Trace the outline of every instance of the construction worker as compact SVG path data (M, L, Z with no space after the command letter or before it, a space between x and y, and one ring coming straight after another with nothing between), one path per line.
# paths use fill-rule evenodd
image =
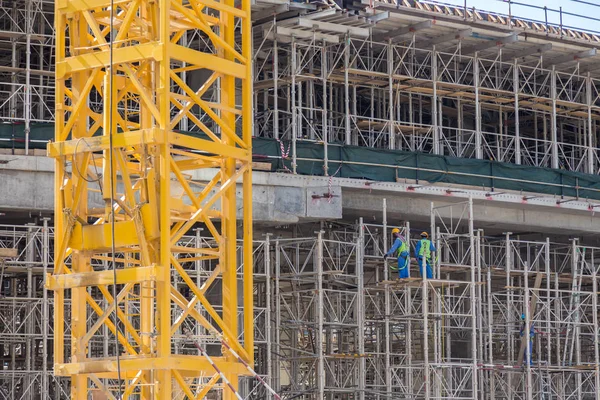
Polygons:
M392 264L389 269L394 272L398 271L400 279L409 278L409 270L408 266L409 262L409 249L405 239L401 234L398 228L392 229L392 234L395 239L394 243L391 249L386 253L386 257L390 257L394 254L397 258L397 268Z
M527 348L525 348L524 353L524 360L525 362L529 362L529 365L533 365L533 356L532 358L533 350L533 341L535 334L535 332L533 322L530 327L529 338L529 356L527 353ZM520 331L520 337L523 337L525 333L526 327L526 320L525 322L526 317L524 313L521 316L522 323Z
M421 239L415 247L415 258L417 259L421 276L422 277L424 276L423 269L424 263L426 266L426 273L427 279L432 279L431 258L431 253L436 251L436 249L432 242L428 238L429 236L427 232L421 232Z

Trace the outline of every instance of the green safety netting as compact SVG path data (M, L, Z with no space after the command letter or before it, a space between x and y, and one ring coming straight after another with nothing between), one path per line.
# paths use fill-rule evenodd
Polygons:
M600 200L600 176L554 169L518 165L486 160L467 159L412 152L339 145L329 145L327 149L327 157L329 161L328 173L337 177L363 179L375 181L394 181L398 178L435 183L439 182L473 186L488 189L493 188ZM263 138L253 138L253 152L255 161L270 163L272 171L291 171L291 143ZM297 174L324 176L324 156L325 152L323 144L299 140L296 145L298 163ZM0 125L0 148L23 148L25 143L24 125L14 124ZM54 137L54 126L50 124L32 124L30 134L30 148L45 149L46 143ZM191 135L205 138L205 135L195 132L186 132Z

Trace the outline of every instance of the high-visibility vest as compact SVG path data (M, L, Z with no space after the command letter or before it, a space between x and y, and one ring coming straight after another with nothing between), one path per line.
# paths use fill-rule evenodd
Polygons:
M407 252L408 250L407 246L405 242L402 242L401 246L398 248L397 253L397 257L400 257L403 252Z
M396 252L396 257L400 258L402 253L404 252L408 252L408 248L406 243L403 240L402 243L399 247ZM392 271L396 271L398 270L397 266L392 263L390 265L390 270ZM399 269L405 269L408 263L408 258L407 256L404 265Z
M421 239L420 243L421 243L420 249L419 252L419 257L423 257L427 260L431 259L430 243L432 243L427 239Z

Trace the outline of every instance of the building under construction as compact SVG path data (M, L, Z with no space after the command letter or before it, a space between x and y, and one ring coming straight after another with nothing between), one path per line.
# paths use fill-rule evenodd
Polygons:
M73 1L20 0L0 2L0 223L0 400L101 399L360 399L600 399L599 259L600 203L600 33L513 15L497 13L427 1L319 1L263 0L245 1L107 0ZM393 244L391 228L399 228L413 251L421 231L427 231L435 248L431 279L422 278L414 258L409 261L409 279L399 279L394 260L383 257ZM156 4L168 4L170 18L153 14ZM167 204L151 195L154 191L174 197ZM165 51L147 51L151 36ZM165 251L172 269L158 268ZM146 205L160 204L157 217ZM251 155L237 151L249 142ZM174 131L161 139L160 128ZM73 206L84 197L87 206Z

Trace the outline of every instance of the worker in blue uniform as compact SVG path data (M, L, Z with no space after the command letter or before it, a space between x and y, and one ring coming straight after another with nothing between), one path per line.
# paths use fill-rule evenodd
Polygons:
M432 253L436 251L436 249L432 242L428 238L429 236L427 232L421 232L421 239L417 243L415 247L415 258L417 259L421 276L422 277L424 276L423 269L425 263L426 269L427 279L432 279L432 272L431 263Z
M524 353L524 358L525 362L529 362L529 365L533 365L533 356L532 358L533 350L533 341L535 334L535 330L532 322L530 326L529 339L529 355L527 352L527 348L525 348ZM525 314L521 314L522 325L520 331L520 337L524 336L526 328L526 318Z
M397 260L397 267L392 264L390 266L390 270L394 272L398 271L399 277L401 279L409 278L409 248L405 238L401 234L399 228L395 228L392 230L392 234L395 238L394 243L391 249L386 253L386 257L396 256Z

